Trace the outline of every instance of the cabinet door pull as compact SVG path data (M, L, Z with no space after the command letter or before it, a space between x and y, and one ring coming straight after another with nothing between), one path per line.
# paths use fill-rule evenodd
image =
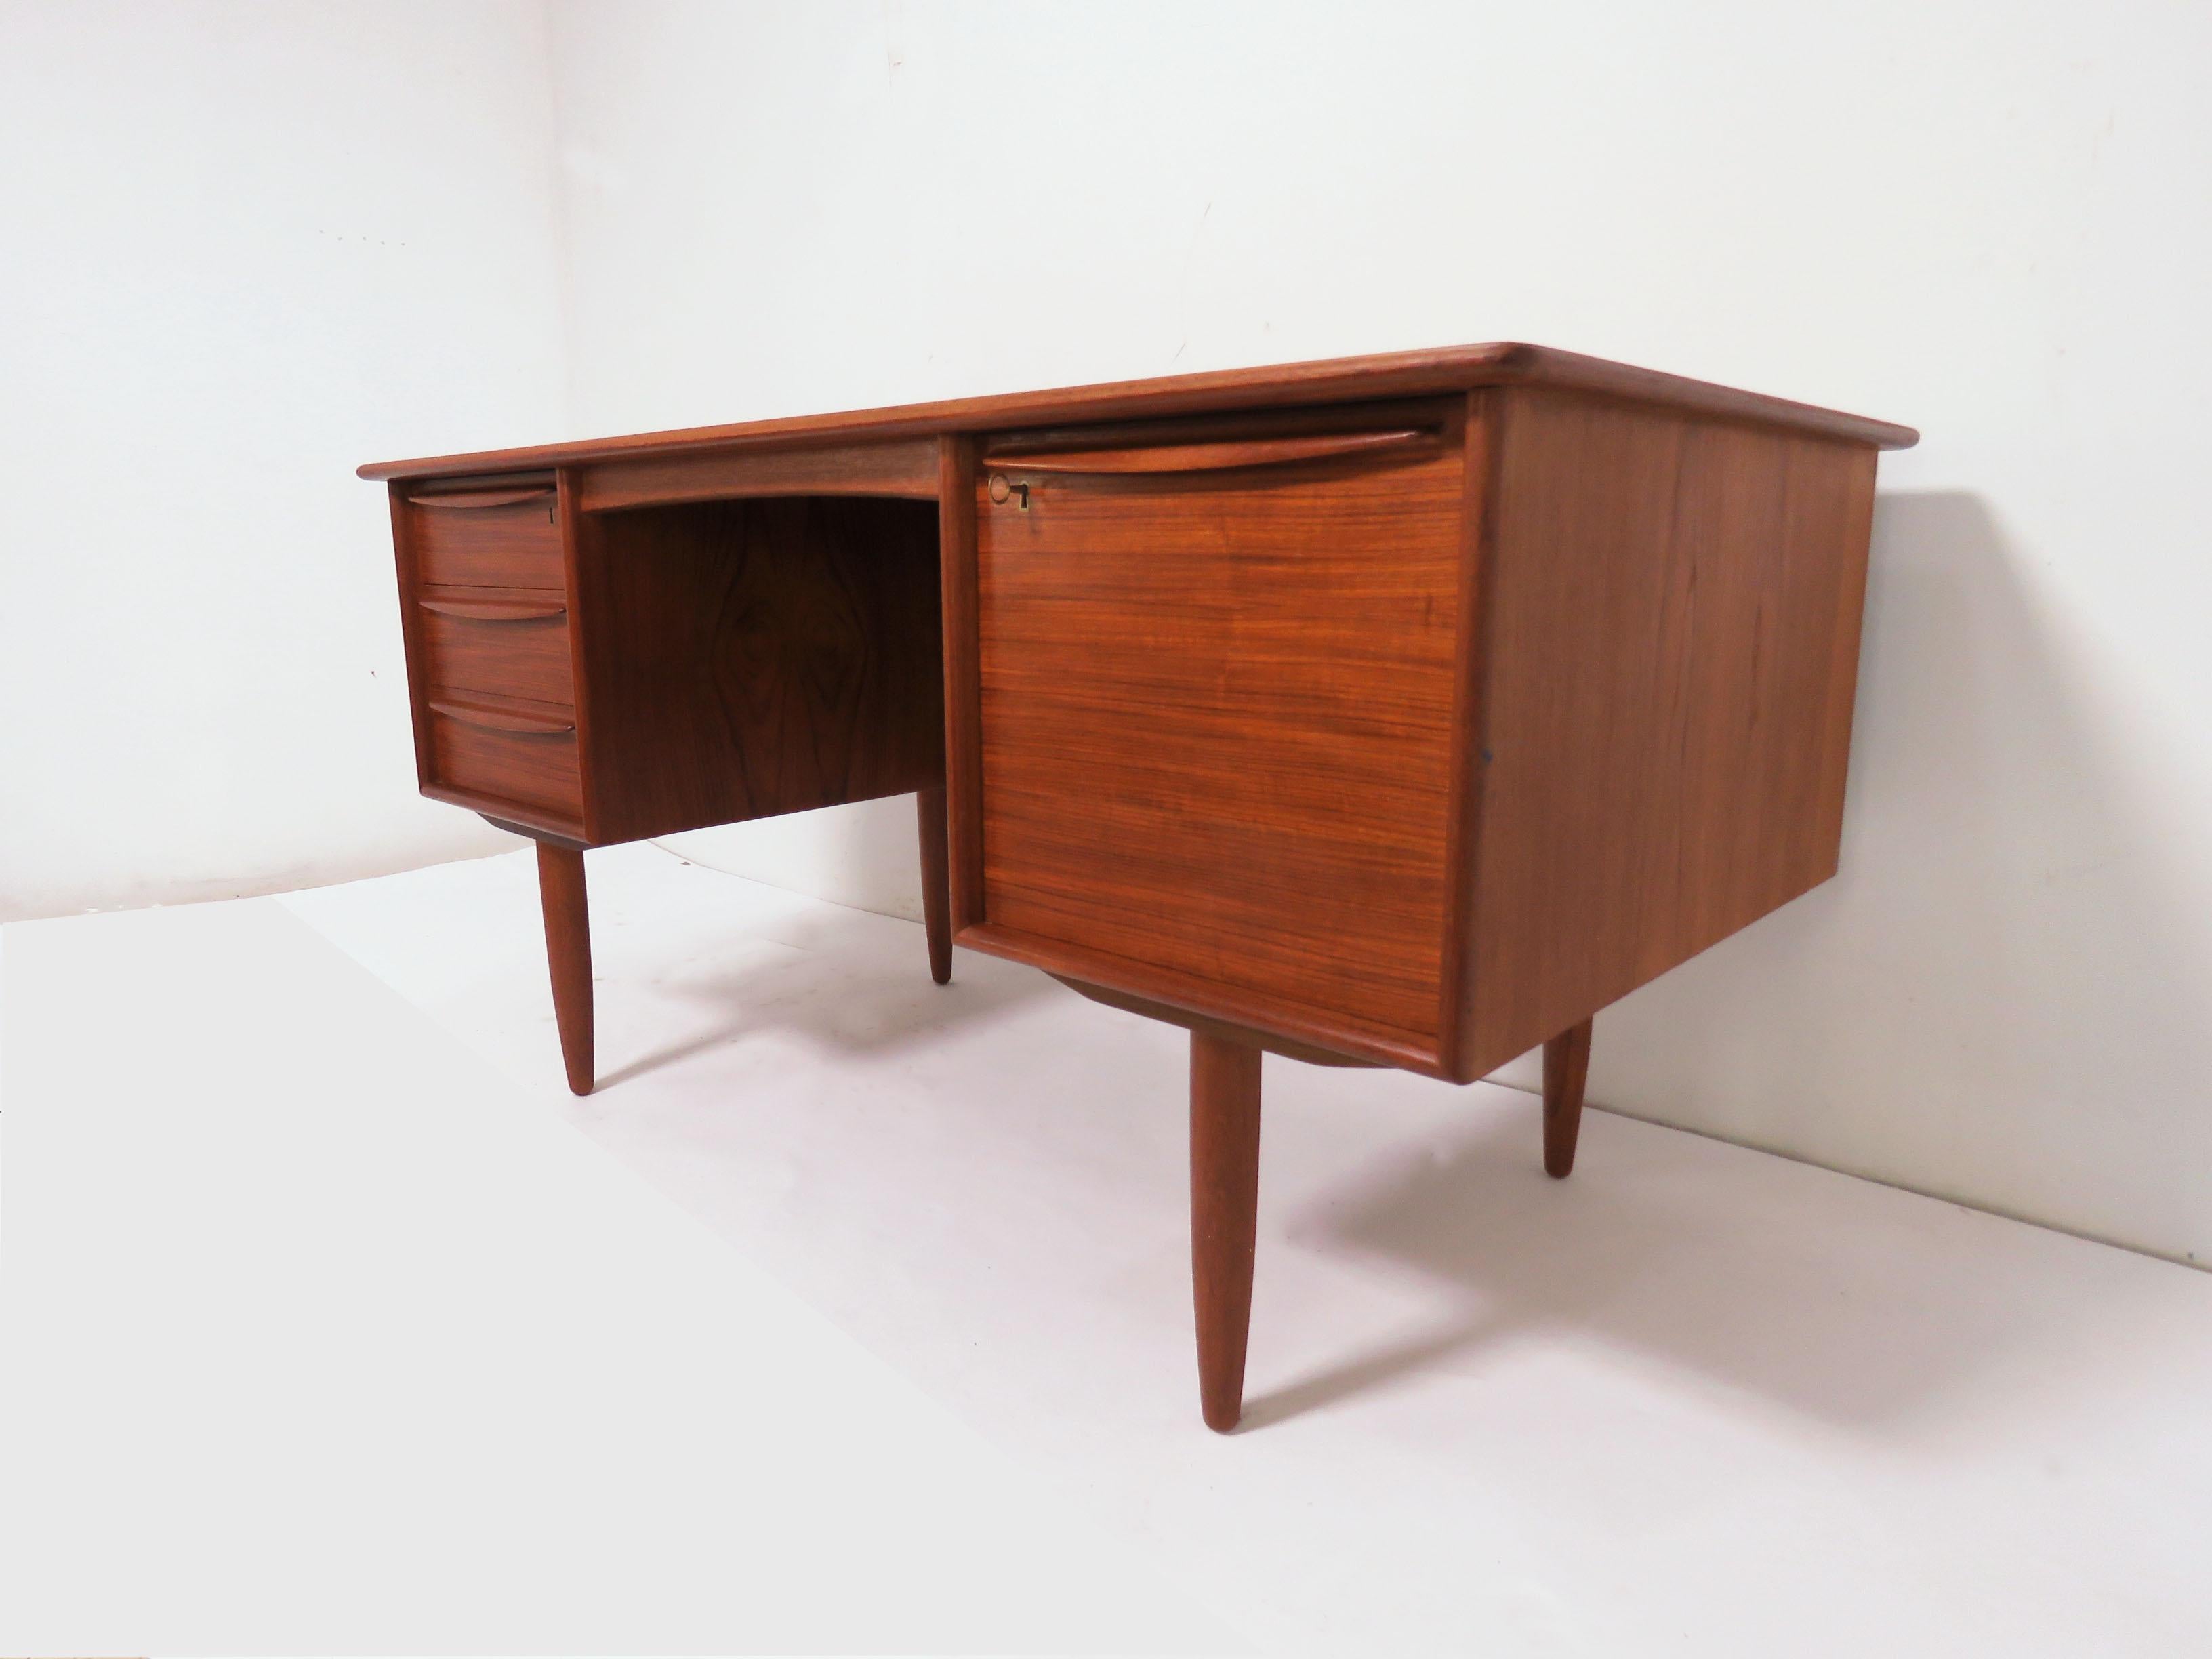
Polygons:
M1107 449L1048 451L1029 453L995 452L987 454L987 465L1010 473L1120 475L1191 472L1289 465L1346 457L1374 457L1436 449L1441 436L1432 430L1401 429Z
M531 601L439 598L426 598L418 601L423 609L447 616L474 620L511 621L556 618L565 616L565 605L558 600Z
M549 483L527 488L411 495L406 498L411 505L441 510L480 510L508 506L552 497L556 493L556 486Z
M574 732L574 715L564 718L557 714L538 714L507 706L435 697L428 700L428 706L437 713L466 724L495 730L536 734L556 735Z

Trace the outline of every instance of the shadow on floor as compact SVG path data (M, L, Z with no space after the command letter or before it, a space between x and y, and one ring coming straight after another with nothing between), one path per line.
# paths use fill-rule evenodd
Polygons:
M1751 1152L1732 1151L1717 1164L1712 1146L1669 1130L1592 1113L1575 1175L1556 1183L1541 1174L1534 1102L1524 1121L1498 1118L1394 1158L1306 1205L1291 1231L1298 1244L1451 1288L1462 1313L1249 1401L1243 1423L1256 1428L1463 1362L1528 1334L1571 1330L1845 1428L1881 1431L1939 1409L1980 1410L1993 1376L2063 1374L2111 1323L2128 1318L2126 1289L2146 1263L2114 1251L2116 1273L2079 1255L2100 1247Z
M955 949L951 984L937 986L929 976L923 932L917 925L860 912L832 909L790 924L774 940L739 940L714 956L666 967L635 983L638 992L678 998L702 1011L713 1022L693 1036L623 1064L600 1078L600 1091L708 1051L772 1030L791 1034L828 1050L847 1054L883 1054L943 1037L951 1028L994 1022L1016 1006L1059 989L1042 974ZM620 981L611 975L600 985L611 1005L622 994Z

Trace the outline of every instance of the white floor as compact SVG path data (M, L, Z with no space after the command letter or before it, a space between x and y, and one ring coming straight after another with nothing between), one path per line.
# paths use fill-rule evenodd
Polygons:
M2058 1656L2212 1653L2212 1276L1595 1112L1571 1182L1544 1178L1529 1097L1270 1061L1247 1429L1223 1440L1199 1425L1189 1330L1180 1034L1089 1005L1031 970L960 952L951 988L931 986L918 927L747 884L641 848L592 854L602 1091L579 1103L562 1085L526 858L468 863L296 896L7 929L0 1238L0 1651L1013 1651Z

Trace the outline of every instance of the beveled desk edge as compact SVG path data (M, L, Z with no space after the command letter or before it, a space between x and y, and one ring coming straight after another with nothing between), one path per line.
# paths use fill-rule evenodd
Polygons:
M601 460L669 457L713 449L787 447L824 440L849 443L1040 426L1070 420L1132 419L1462 392L1489 386L1538 385L1887 450L1912 447L1919 434L1908 427L1521 342L1491 343L940 401L857 411L812 415L365 465L356 470L363 479L384 480L515 471Z

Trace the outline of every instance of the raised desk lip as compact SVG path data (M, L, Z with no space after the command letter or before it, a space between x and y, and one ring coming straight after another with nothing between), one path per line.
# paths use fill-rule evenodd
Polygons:
M735 423L362 465L356 476L379 481L529 471L587 462L681 454L714 449L787 447L823 441L864 443L1112 419L1135 419L1466 392L1491 386L1543 386L1885 450L1911 447L1920 434L1909 427L1545 347L1517 343L1493 343L1252 368Z

